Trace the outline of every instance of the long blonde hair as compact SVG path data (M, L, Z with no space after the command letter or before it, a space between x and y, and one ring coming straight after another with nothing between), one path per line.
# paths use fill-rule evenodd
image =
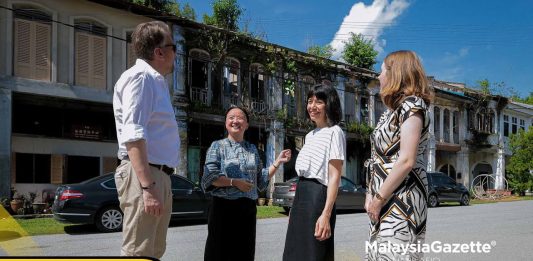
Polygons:
M386 85L381 88L380 95L382 100L386 106L392 109L396 109L407 96L413 95L422 98L428 106L433 101L434 95L433 89L428 84L427 78L421 63L415 52L411 51L402 50L390 53L384 60L384 64L387 70L386 75L387 81Z

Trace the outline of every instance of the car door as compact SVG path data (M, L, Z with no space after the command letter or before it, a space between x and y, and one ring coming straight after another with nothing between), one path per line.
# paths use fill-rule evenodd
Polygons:
M450 191L451 187L447 186L445 178L447 178L446 177L438 173L433 173L432 176L433 186L440 200L448 200L450 196Z
M446 181L445 181L450 188L449 196L451 199L458 200L461 198L462 194L462 193L460 190L460 188L456 181L449 177L446 177Z
M357 190L357 186L350 180L342 176L338 192L336 203L338 209L362 209L364 206L364 193Z
M186 217L203 216L205 209L205 201L203 196L200 190L196 189L192 183L176 175L171 175L172 189L173 196L172 213L173 217L177 218L182 217Z

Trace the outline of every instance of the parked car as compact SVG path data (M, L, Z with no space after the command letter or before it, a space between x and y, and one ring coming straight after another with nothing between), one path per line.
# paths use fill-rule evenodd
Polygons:
M336 209L364 210L364 205L366 189L359 185L355 185L355 183L346 177L342 176L340 181L338 193L336 201ZM273 205L279 206L283 207L286 212L288 212L292 206L295 193L297 187L298 177L296 177L284 182L274 184Z
M458 202L462 205L469 205L470 201L470 194L468 189L462 184L458 183L454 180L443 173L439 172L427 172L429 193L428 198L428 207L437 207L440 203L445 202Z
M64 185L59 186L56 191L54 203L52 209L56 220L66 223L83 224L94 224L101 232L113 232L122 230L123 214L119 207L118 196L114 179L114 172L104 175L93 178L77 184ZM206 194L189 180L177 175L171 175L173 199L171 220L194 219L207 219L207 215L210 202L210 196Z

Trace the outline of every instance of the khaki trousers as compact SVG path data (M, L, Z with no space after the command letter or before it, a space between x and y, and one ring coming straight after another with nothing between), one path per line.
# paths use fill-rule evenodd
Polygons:
M170 176L154 167L149 168L155 182L155 187L159 193L159 197L163 205L162 216L158 217L147 214L144 210L143 194L140 183L130 161L126 160L122 160L121 164L117 167L115 175L115 180L120 203L120 207L124 214L123 225L123 242L121 250L121 256L137 256L154 257L160 259L163 255L166 249L166 239L172 208L172 197Z

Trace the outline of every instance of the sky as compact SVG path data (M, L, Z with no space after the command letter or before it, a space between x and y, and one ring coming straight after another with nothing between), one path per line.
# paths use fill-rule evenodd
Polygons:
M382 61L388 53L398 50L414 50L421 59L427 74L443 81L464 83L470 87L478 86L477 81L487 79L495 86L501 82L505 88L498 89L505 95L509 95L511 90L515 91L523 98L533 91L533 9L533 0L514 0L510 1L492 0L374 0L358 1L334 0L238 0L239 4L246 10L241 19L241 27L246 23L252 32L266 34L266 41L305 52L309 46L330 44L336 49L333 59L341 59L344 41L348 39L350 32L360 33L374 42L374 48L379 52L374 70L379 72ZM211 0L192 0L188 3L194 8L200 20L204 13L212 14Z

